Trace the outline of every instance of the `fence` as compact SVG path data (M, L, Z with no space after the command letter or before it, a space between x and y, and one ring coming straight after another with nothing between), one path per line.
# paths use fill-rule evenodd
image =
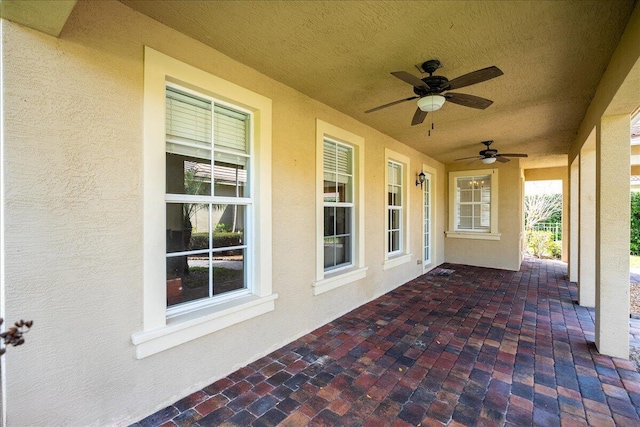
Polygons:
M548 223L542 222L534 225L533 229L536 231L547 231L551 232L553 236L552 239L555 241L562 241L562 227L561 223Z

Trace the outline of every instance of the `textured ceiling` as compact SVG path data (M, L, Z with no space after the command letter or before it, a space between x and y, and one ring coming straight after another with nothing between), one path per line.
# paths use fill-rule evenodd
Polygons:
M124 4L186 34L267 75L363 122L445 163L475 154L483 148L479 141L493 139L499 152L527 152L531 158L524 163L530 167L566 165L566 154L633 8L634 0L513 1L171 1L121 0ZM419 75L415 65L433 58L439 59L444 66L434 74L453 78L494 64L504 72L503 76L455 91L491 99L495 103L484 111L447 103L418 126L409 125L417 105L411 101L367 114L365 110L413 95L412 87L389 74L393 71L405 71ZM432 120L436 128L428 137Z

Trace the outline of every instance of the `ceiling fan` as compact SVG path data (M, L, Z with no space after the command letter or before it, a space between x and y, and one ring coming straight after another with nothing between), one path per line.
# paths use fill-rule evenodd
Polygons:
M407 72L401 71L390 73L399 79L412 85L415 96L388 103L365 111L366 114L407 101L418 99L418 106L412 120L411 125L417 125L423 122L428 113L440 109L446 101L472 108L485 109L491 105L493 101L473 95L451 92L443 93L443 92L475 84L501 76L503 72L496 65L466 74L449 81L445 76L433 76L434 72L442 66L439 60L430 60L423 63L420 68L430 75L423 78L419 78Z
M481 160L485 164L493 164L496 160L500 162L505 163L510 161L509 157L525 158L529 156L526 154L517 154L513 153L507 154L498 154L498 151L495 149L491 149L490 146L493 142L492 140L480 142L486 146L486 149L479 152L479 156L475 156L456 159L454 160L457 161L474 159L477 160Z

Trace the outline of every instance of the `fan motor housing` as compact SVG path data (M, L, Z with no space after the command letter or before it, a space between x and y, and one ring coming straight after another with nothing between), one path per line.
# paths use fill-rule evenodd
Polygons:
M414 87L413 89L415 94L422 96L429 94L434 94L443 92L447 88L448 79L443 76L429 76L421 79L421 80L431 89L427 90L423 88Z

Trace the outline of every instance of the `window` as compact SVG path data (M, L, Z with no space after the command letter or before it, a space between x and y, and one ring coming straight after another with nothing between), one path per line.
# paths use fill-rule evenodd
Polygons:
M403 264L411 260L411 253L408 252L409 245L409 222L408 218L409 206L409 192L407 186L409 179L409 158L386 148L386 187L385 191L386 209L385 261L382 266L384 270Z
M193 308L196 303L248 290L248 264L253 243L246 239L245 226L251 224L253 202L248 184L252 165L250 150L250 114L220 103L211 98L168 84L166 92L166 273L168 314L180 313Z
M143 182L144 186L143 277L143 329L131 335L137 358L142 358L274 310L276 295L271 292L271 100L151 49L145 46L144 69L144 107Z
M312 284L314 295L318 295L356 281L365 277L367 269L364 265L364 181L362 174L364 167L364 140L360 137L323 121L316 120L316 149L317 185L316 190L317 216L317 256L316 279Z
M353 255L352 251L353 227L353 148L329 139L325 139L323 148L324 184L324 265L325 271L347 267L352 264Z
M387 219L387 251L388 255L394 255L402 252L403 246L402 236L403 222L403 182L402 177L403 173L401 164L389 160L388 165Z
M491 180L491 175L477 175L479 176L462 177L456 178L456 217L455 230L460 231L490 232Z
M423 264L424 268L431 263L432 255L432 226L433 222L431 194L432 176L430 173L425 173L425 179L422 185L423 189Z
M487 170L450 172L450 217L448 237L463 238L498 240L500 236L497 232L497 216L498 212L497 193L498 169Z

